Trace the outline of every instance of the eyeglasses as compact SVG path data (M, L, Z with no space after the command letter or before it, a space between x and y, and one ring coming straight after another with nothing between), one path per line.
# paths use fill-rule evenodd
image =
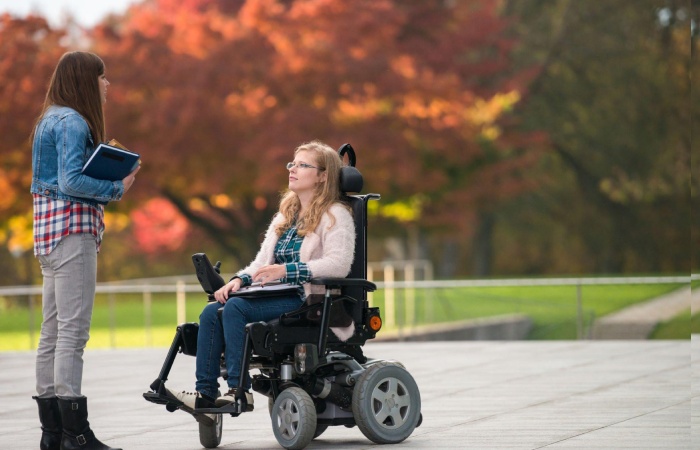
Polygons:
M295 167L301 168L304 169L311 168L320 170L324 170L315 166L304 163L300 163L288 162L286 165L286 169L290 170Z

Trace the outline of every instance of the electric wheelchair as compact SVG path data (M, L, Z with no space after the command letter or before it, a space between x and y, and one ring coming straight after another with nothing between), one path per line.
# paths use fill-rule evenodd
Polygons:
M369 358L364 355L362 346L380 330L382 323L379 308L369 306L366 293L376 290L375 284L367 280L367 203L380 198L378 194L348 195L361 192L363 179L356 167L355 151L348 143L339 148L340 157L348 156L349 164L341 169L340 183L344 201L351 207L355 221L356 235L355 255L350 274L344 279L328 278L311 279L310 283L325 286L325 295L313 303L308 301L298 309L284 314L275 320L247 324L241 374L235 402L219 408L202 408L189 411L198 421L200 442L206 448L216 447L221 443L223 418L226 413L236 417L248 410L243 388L251 368L261 372L251 376L252 389L268 397L268 408L275 437L281 446L288 449L302 449L331 426L358 427L367 438L378 444L398 443L406 439L422 421L420 392L413 378L400 362ZM176 333L158 378L150 386L150 391L143 394L147 401L164 405L171 413L184 405L166 392L165 383L178 352L196 357L198 323L187 323L177 326ZM212 265L205 254L199 253L192 256L198 280L210 301L214 301L213 293L226 283L220 275L220 262ZM339 340L331 330L336 313L352 317L355 333L346 341ZM222 355L222 377L227 377Z

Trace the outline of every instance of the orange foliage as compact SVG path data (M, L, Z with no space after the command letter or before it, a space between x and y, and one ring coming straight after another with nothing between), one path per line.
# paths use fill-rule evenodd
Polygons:
M7 225L7 221L12 217L22 217L31 211L31 198L28 193L31 177L31 144L29 140L33 126L41 109L49 79L56 62L65 49L60 43L65 34L63 30L51 29L43 18L32 16L22 19L17 19L3 13L0 17L0 137L0 218L0 229Z
M139 248L145 253L155 253L165 250L176 250L181 247L187 235L189 228L187 221L170 202L161 198L156 198L148 201L142 206L132 211L130 215L133 223L133 233Z

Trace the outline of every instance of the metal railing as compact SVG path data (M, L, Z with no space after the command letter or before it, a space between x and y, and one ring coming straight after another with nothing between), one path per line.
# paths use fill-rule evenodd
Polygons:
M431 292L438 289L478 287L531 286L575 286L577 294L576 303L576 320L577 336L580 340L586 336L584 328L585 314L581 289L583 286L598 285L651 284L686 284L700 279L700 275L683 276L632 277L543 278L513 279L451 280L414 280L409 273L406 279L398 281L391 276L387 277L385 272L384 281L375 281L378 289L384 292L384 307L382 314L387 328L414 323L416 315L415 300L415 290L428 290L426 304L432 307ZM112 347L116 346L115 338L117 325L115 320L117 294L141 294L144 308L144 326L149 337L152 320L151 306L153 294L171 293L175 295L177 325L186 321L186 297L188 293L203 294L201 286L193 282L193 276L184 277L168 277L169 283L158 283L158 279L150 280L140 280L136 283L123 282L115 283L97 283L96 294L107 294L110 320L109 324ZM28 332L30 336L30 347L35 348L34 338L38 326L33 320L37 305L37 298L41 298L42 286L11 286L0 288L0 297L13 297L26 298L29 312ZM402 292L404 317L397 321L396 297L398 292ZM432 320L432 312L428 309L426 321ZM390 274L395 273L395 269L389 269ZM371 295L368 301L372 302ZM405 267L411 268L410 264Z

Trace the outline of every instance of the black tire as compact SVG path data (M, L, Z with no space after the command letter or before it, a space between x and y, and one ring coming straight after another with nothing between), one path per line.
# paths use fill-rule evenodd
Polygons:
M313 440L317 425L317 417L314 402L306 391L298 387L290 387L280 393L274 403L271 419L274 434L279 444L286 449L303 449Z
M315 439L325 432L328 427L328 425L324 424L317 424L316 427L313 437L313 439Z
M352 406L353 415L357 425L365 436L372 441L379 444L389 444L398 443L406 439L416 427L421 416L421 403L419 390L413 378L404 368L397 364L383 361L372 365L360 375L353 391Z
M199 436L201 445L206 448L215 448L219 446L222 438L223 416L222 414L217 414L213 423L207 420L199 421L198 419L199 427ZM221 395L221 391L217 391L217 397Z
M199 436L201 445L206 448L216 448L220 443L222 438L223 414L216 414L214 422L209 424L207 423L199 422Z

